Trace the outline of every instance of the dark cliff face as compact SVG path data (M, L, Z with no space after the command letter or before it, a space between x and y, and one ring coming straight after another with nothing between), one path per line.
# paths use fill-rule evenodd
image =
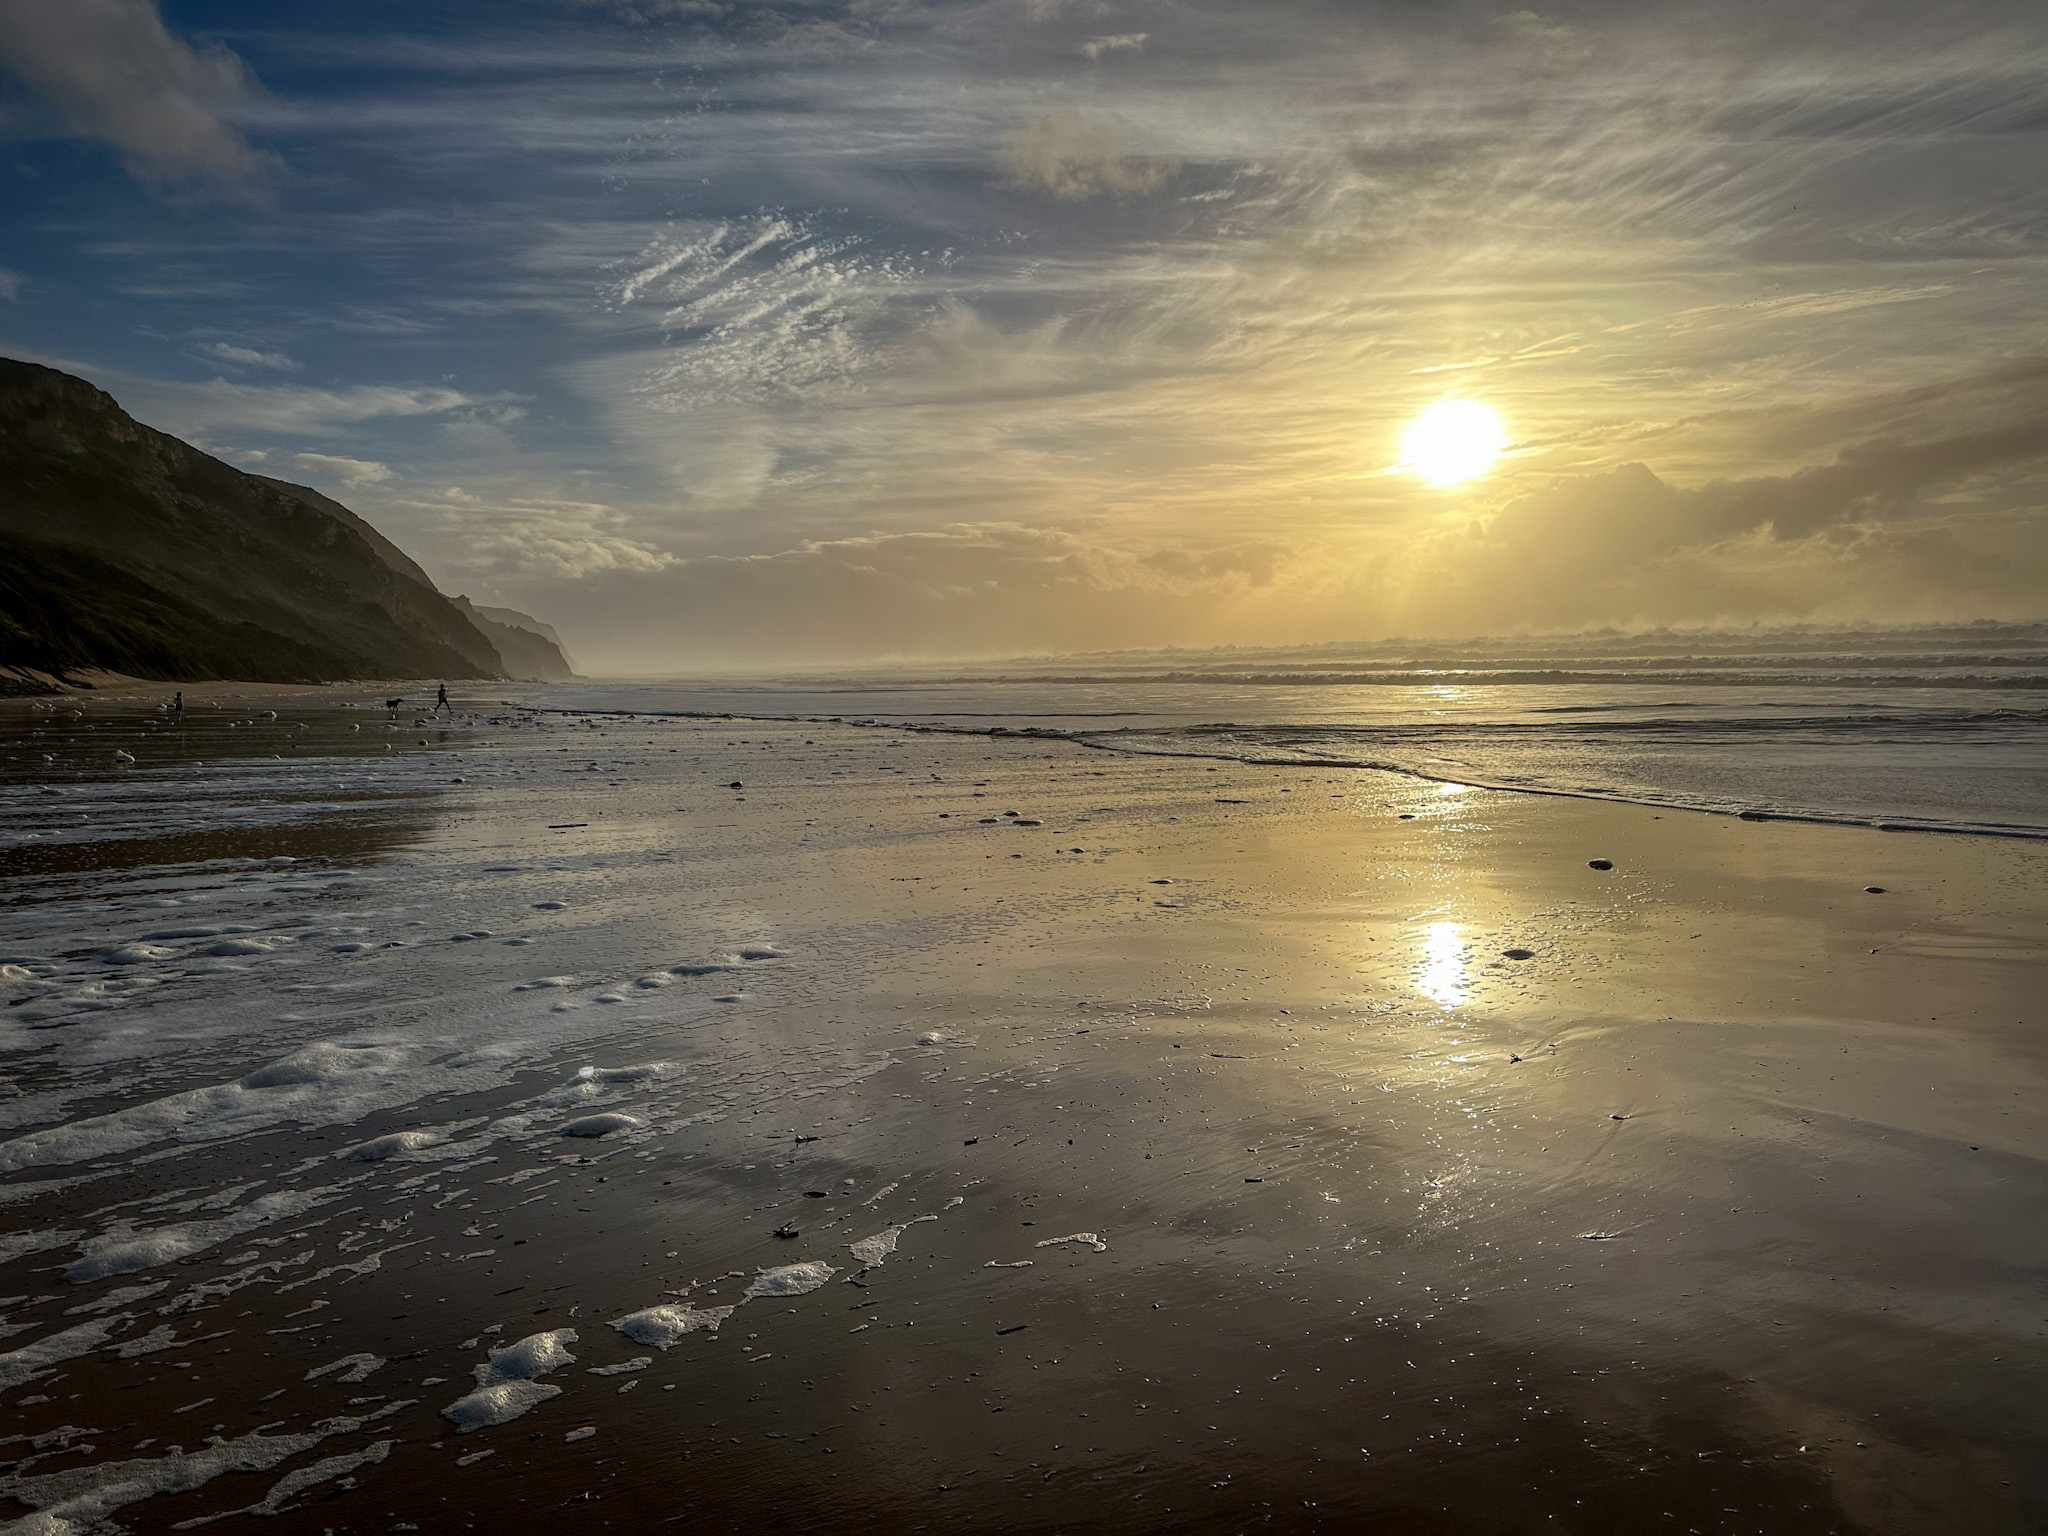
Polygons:
M52 672L98 667L149 678L312 682L381 677L494 678L508 671L491 642L409 559L346 508L312 490L245 473L128 417L110 397L79 379L48 368L0 358L0 665Z

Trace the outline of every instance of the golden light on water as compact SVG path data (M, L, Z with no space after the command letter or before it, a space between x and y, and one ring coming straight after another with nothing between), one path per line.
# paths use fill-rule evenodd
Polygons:
M1406 428L1402 441L1402 468L1419 476L1429 485L1442 487L1469 481L1485 474L1509 443L1501 416L1491 407L1474 400L1448 399L1435 403Z
M1461 936L1461 925L1447 922L1430 923L1425 932L1416 990L1444 1007L1455 1007L1463 1003L1467 997L1466 969L1466 945Z

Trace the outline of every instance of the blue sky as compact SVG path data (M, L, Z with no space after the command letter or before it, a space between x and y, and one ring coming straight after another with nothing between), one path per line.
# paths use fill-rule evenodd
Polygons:
M2032 4L1486 6L1199 0L570 0L465 6L0 0L0 350L82 372L143 418L241 464L337 494L414 552L444 586L557 621L588 665L613 670L1762 618L2038 616L2047 582L2048 26ZM1446 394L1493 404L1515 444L1490 476L1443 490L1396 472L1403 424Z

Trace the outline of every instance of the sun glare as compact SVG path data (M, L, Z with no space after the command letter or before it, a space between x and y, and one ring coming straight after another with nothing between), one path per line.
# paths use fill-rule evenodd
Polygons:
M1432 486L1449 486L1477 478L1489 470L1508 443L1500 415L1489 406L1473 400L1448 399L1432 405L1406 429L1402 441L1403 463L1400 467L1415 474Z
M1457 1007L1466 1000L1466 946L1461 937L1461 926L1455 923L1438 922L1427 925L1422 952L1422 965L1417 983L1417 991L1445 1007Z

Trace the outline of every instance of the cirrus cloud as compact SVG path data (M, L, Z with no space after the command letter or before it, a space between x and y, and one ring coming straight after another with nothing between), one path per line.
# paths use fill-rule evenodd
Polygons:
M212 359L242 367L291 372L300 371L301 365L287 354L216 341L200 344L197 350Z
M386 481L392 478L392 470L384 463L317 453L299 453L291 456L289 462L300 470L318 478L334 481L351 488Z
M1068 200L1147 194L1162 189L1175 168L1171 160L1139 156L1132 151L1127 130L1114 116L1060 111L1040 117L1004 140L997 160L1006 185L1040 191Z

